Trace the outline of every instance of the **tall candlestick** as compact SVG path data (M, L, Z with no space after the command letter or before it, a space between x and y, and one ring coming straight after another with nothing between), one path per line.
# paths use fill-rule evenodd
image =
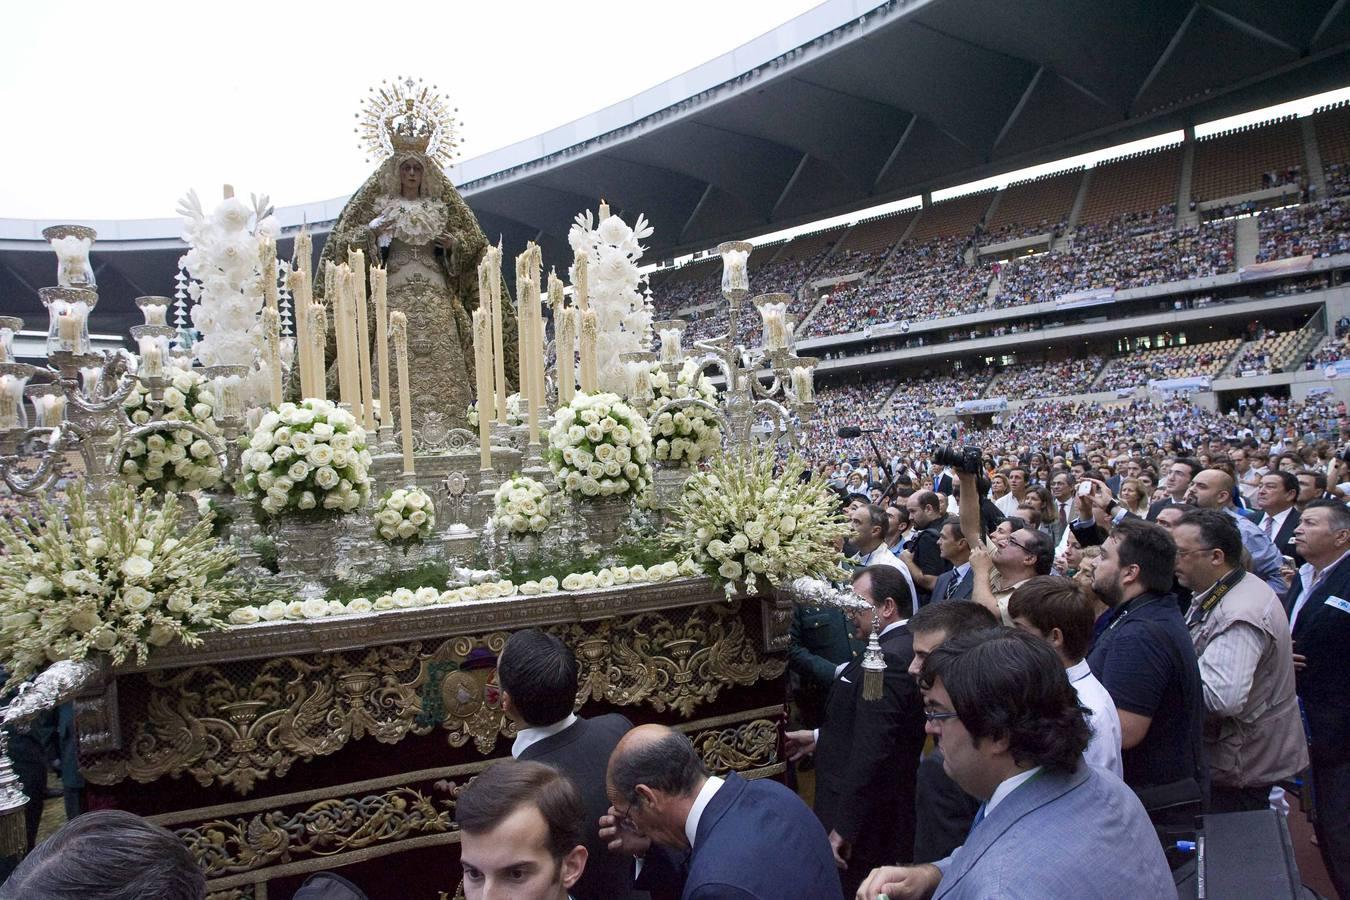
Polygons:
M302 226L302 230L297 236L294 243L292 263L294 270L303 271L308 279L312 276L312 239L306 226Z
M480 420L487 419L491 421L495 415L495 405L496 387L494 379L491 296L491 271L490 248L478 265L479 291L479 309L483 314L486 330L483 336L485 341L484 354L486 366L485 371L477 376L476 392L478 413ZM475 323L474 337L476 354L478 350L479 334Z
M535 356L531 369L534 380L532 388L534 420L531 424L532 443L539 443L533 435L538 432L540 420L544 417L547 403L545 337L541 286L542 250L537 244L531 246L529 291L532 332L531 337L531 349Z
M589 258L585 253L578 251L575 257L573 268L574 303L578 309L584 311L589 309L588 278Z
M563 344L563 321L566 317L565 302L562 282L551 269L548 284L548 293L554 328L555 364L555 379L557 384L558 402L560 406L566 404L564 382L570 372L566 370L570 365L570 358L564 364L564 355L566 351ZM570 400L570 390L567 394Z
M522 403L528 405L530 397L532 382L530 375L529 330L527 292L528 270L528 250L516 258L517 327L518 377L518 389Z
M280 329L279 316L276 309L264 308L261 317L266 349L269 374L270 402L273 407L279 407L282 402L282 379L280 349Z
M276 311L278 306L277 252L275 240L271 238L266 238L261 241L259 248L259 261L260 271L263 281L265 308Z
M490 441L491 416L488 414L489 404L486 398L491 395L484 393L484 387L491 384L491 324L486 311L481 308L473 312L473 340L475 353L478 405L478 424L480 444L480 470L487 471L492 469ZM480 266L480 280L483 271Z
M307 288L308 271L293 269L287 277L287 284L294 298L295 324L296 329L295 338L296 355L294 366L298 374L300 398L313 397L311 358L312 354L312 340L310 336L310 306Z
M360 386L362 409L362 425L368 432L376 429L373 413L374 404L370 347L370 327L368 317L365 258L362 249L349 250L349 261L353 274L354 282L356 329L358 340L358 370L360 374Z
M354 286L350 270L345 263L337 268L336 282L338 302L334 309L336 335L338 340L339 388L340 402L346 404L349 410L361 421L359 380L355 350L356 336L354 332L353 292Z
M559 406L568 406L573 399L575 388L575 341L577 318L577 310L573 308L565 308L555 315L555 346L557 361L558 394Z
M401 311L394 311L390 316L390 330L396 359L399 387L399 402L403 463L403 475L415 475L414 463L410 381L408 364L407 325L406 315Z
M594 393L597 389L598 374L596 370L596 358L598 331L598 325L595 311L588 309L581 312L580 337L580 368L581 390L586 393Z
M309 305L311 330L311 351L310 360L313 397L326 400L327 393L326 335L328 324L327 310L323 302L312 301Z
M389 360L387 295L387 270L382 267L371 267L371 287L375 302L378 379L380 394L380 426L393 426L392 415Z
M498 247L488 247L488 257L491 261L490 279L491 283L493 344L494 386L497 422L505 426L508 416L506 403L508 391L505 376L505 361L503 335L503 319L504 313L501 294L502 281L501 268L503 250L500 241Z

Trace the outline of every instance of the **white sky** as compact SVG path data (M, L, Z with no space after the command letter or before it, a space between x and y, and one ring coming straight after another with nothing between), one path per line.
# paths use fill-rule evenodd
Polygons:
M222 183L233 183L242 195L265 191L279 207L324 200L353 192L370 172L352 130L361 98L378 81L408 74L436 83L458 109L464 128L464 159L525 139L643 91L753 39L813 7L819 0L624 0L356 3L286 0L197 3L156 0L69 0L6 4L0 38L0 107L8 124L0 155L0 218L173 218L176 200L191 186L205 197L216 197Z

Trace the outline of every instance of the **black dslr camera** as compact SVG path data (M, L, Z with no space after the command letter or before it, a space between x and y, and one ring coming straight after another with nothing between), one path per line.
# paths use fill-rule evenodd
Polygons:
M980 474L982 470L982 455L980 449L975 447L964 447L950 444L945 446L935 447L932 451L932 457L936 463L946 466L951 466L960 472L970 474Z

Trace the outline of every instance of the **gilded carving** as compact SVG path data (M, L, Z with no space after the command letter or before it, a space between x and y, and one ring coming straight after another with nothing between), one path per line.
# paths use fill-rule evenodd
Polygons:
M240 667L199 666L120 677L123 689L149 693L124 750L89 754L82 761L87 778L98 784L115 784L127 778L142 782L189 773L204 787L219 783L247 796L262 779L285 777L295 763L335 753L351 741L369 737L388 744L441 729L453 747L472 742L481 755L490 756L500 737L513 738L515 726L503 713L495 689L495 660L510 633L504 631L448 638L429 651L419 642L337 653L282 657ZM550 627L577 651L580 668L579 705L591 697L618 706L649 705L659 711L672 709L687 717L700 705L714 702L725 688L779 677L786 661L762 654L759 634L749 632L738 601ZM716 742L717 753L730 755L735 742Z
M691 736L691 740L708 768L713 772L742 771L772 765L778 761L778 722L770 719L757 719L732 727L700 731Z
M326 799L296 811L268 811L248 817L220 818L176 830L203 868L208 878L257 869L302 856L328 856L402 840L416 835L446 833L453 829L452 803L447 800L436 800L413 788L399 787L362 797Z

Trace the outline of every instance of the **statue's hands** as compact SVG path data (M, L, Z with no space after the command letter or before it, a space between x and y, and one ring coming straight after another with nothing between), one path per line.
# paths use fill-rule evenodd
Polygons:
M449 232L445 232L436 239L435 243L439 246L448 251L452 251L458 243L457 238Z

